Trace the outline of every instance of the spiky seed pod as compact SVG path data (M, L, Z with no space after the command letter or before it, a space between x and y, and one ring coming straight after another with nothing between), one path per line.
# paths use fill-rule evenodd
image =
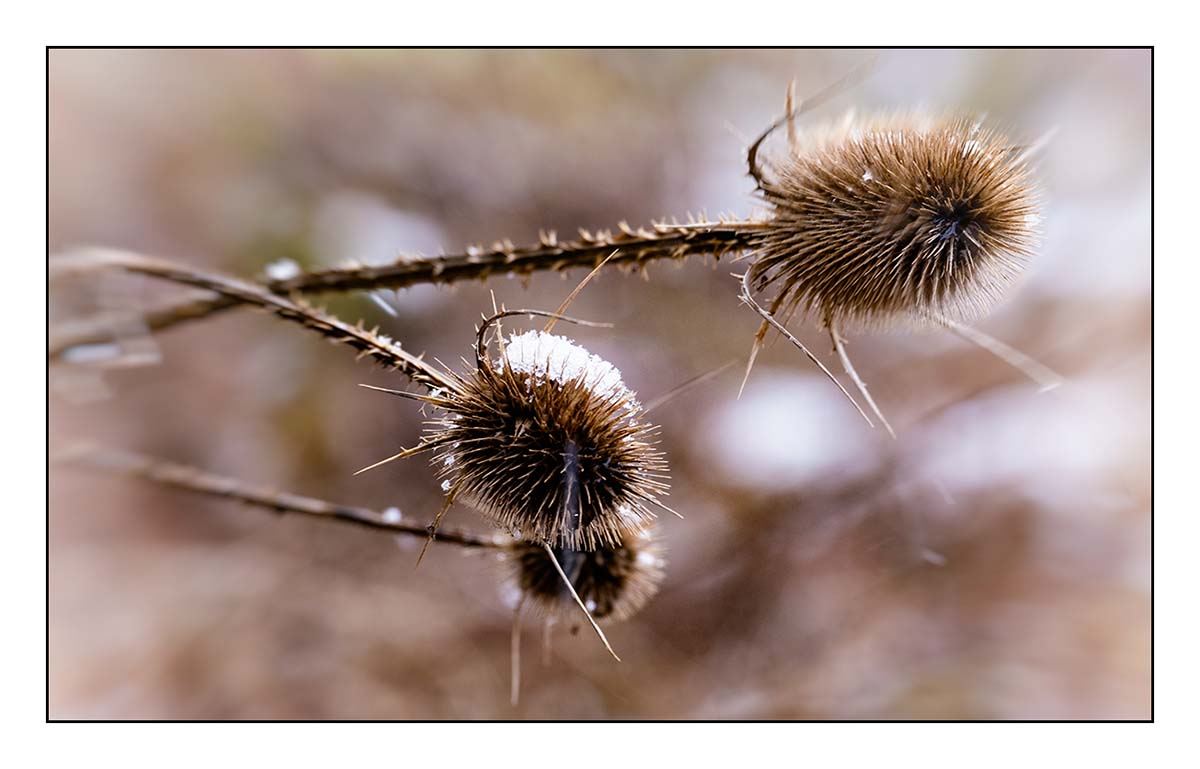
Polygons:
M424 443L435 448L434 461L447 489L466 498L494 523L522 540L581 550L618 546L627 531L643 528L655 515L650 509L667 490L665 458L652 442L656 428L643 420L641 406L615 367L563 337L535 331L511 336L493 365L484 355L477 370L460 381L455 391L432 401L442 409Z
M619 622L630 618L642 609L656 594L665 573L664 553L655 530L651 528L622 532L617 544L601 546L590 551L554 547L554 555L590 614L598 622ZM550 616L573 620L580 616L579 609L543 545L517 541L506 556L512 568L512 580L522 595L524 602L538 612Z
M813 311L823 320L875 327L897 323L923 325L934 315L962 319L978 315L994 303L1021 272L1034 241L1038 205L1025 161L1026 151L976 121L962 117L901 115L856 121L803 134L787 157L771 163L773 179L759 179L762 194L773 209L771 224L763 230L749 277L757 290L777 287L773 312Z

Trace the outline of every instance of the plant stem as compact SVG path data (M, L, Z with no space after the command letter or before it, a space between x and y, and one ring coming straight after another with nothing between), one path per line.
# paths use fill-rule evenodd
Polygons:
M229 499L283 514L292 513L334 520L374 530L414 536L424 539L429 536L425 526L388 520L383 514L366 508L340 505L317 499L250 485L238 480L209 473L194 467L169 462L130 452L82 446L59 458L66 463L105 473L127 475L198 494ZM460 531L441 530L436 540L471 548L502 548L506 545L500 540Z
M401 371L415 383L430 389L439 388L457 390L457 384L450 376L404 350L391 338L363 328L361 324L354 326L313 307L272 293L261 285L134 253L109 250L89 250L54 260L51 264L51 276L106 268L118 269L215 291L221 298L262 308L285 320L297 323L318 333L336 343L344 344L359 351L361 357L371 357L383 366Z
M668 259L677 260L696 255L720 256L754 247L762 223L751 221L702 222L683 224L660 223L634 230L622 221L616 233L605 231L593 233L581 230L579 239L559 242L554 233L541 233L538 244L519 248L506 241L494 243L490 248L471 247L461 254L426 258L402 258L390 264L377 266L353 265L302 273L291 278L263 281L258 288L276 294L335 292L381 289L399 289L419 284L440 284L486 279L495 274L527 275L541 271L558 271L581 266L594 267L607 259L608 264L638 269L653 261ZM152 331L159 331L186 321L203 318L240 304L239 300L223 293L208 292L190 295L146 312L145 325ZM113 341L113 331L107 323L80 323L53 334L49 354L54 359L73 346Z

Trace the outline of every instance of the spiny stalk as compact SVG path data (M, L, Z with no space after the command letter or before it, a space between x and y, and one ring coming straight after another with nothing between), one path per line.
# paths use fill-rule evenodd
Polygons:
M210 290L224 299L261 308L285 320L297 323L318 333L336 343L344 344L359 351L360 357L370 357L383 366L401 371L415 383L429 388L456 389L456 383L443 372L404 350L388 336L364 328L361 323L354 326L302 302L274 294L257 284L130 252L97 249L79 252L52 260L50 267L52 276L105 268L122 270Z
M518 248L509 240L499 241L486 248L473 245L460 254L425 258L402 257L389 264L372 266L356 264L306 272L284 279L264 280L258 289L280 295L384 289L399 289L419 284L443 284L486 279L495 274L528 275L541 271L559 271L582 266L594 267L603 262L636 270L651 262L665 259L678 260L697 255L721 256L750 249L763 225L756 221L720 220L659 223L636 230L621 221L616 232L580 230L579 239L559 241L554 231L541 231L538 244ZM200 319L236 306L239 302L220 292L193 294L148 310L144 320L149 331L160 331L186 321ZM72 347L113 341L113 328L104 322L80 323L52 334L49 356L54 359Z

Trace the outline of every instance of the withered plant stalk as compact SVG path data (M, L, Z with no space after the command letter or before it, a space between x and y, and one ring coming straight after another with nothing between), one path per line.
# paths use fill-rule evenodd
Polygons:
M268 487L251 485L239 480L210 473L195 467L175 463L130 452L90 446L71 449L59 458L63 463L99 472L135 477L197 494L236 501L282 514L292 513L333 520L377 531L427 538L429 534L427 527L390 520L382 513L367 508L337 504L314 498L278 491ZM505 548L507 544L504 538L487 537L467 532L443 529L438 531L437 541L472 548Z
M635 230L622 221L617 232L581 230L579 239L560 242L554 232L541 232L538 244L519 248L508 241L496 242L489 248L471 247L461 254L423 258L401 257L391 264L371 266L354 265L304 272L292 278L251 283L257 292L281 295L326 293L381 289L399 289L420 284L444 284L487 279L495 274L527 275L544 271L561 271L580 266L594 267L602 263L638 270L655 261L679 260L698 255L719 256L752 248L763 223L752 221L694 221L686 224L660 223ZM152 332L161 331L183 322L201 319L241 304L247 300L217 291L204 291L169 301L144 312L145 326ZM101 319L57 329L51 338L49 357L56 358L75 346L112 342L115 333L111 323Z

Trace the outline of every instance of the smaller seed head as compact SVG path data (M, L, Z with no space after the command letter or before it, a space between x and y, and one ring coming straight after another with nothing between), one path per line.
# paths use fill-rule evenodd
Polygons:
M662 547L653 528L622 532L617 544L601 546L589 552L554 547L554 555L583 603L597 622L616 622L628 619L642 609L655 595L665 574L665 561ZM543 546L527 542L516 542L511 546L509 562L513 571L512 580L526 601L541 613L566 619L578 619L579 610Z

